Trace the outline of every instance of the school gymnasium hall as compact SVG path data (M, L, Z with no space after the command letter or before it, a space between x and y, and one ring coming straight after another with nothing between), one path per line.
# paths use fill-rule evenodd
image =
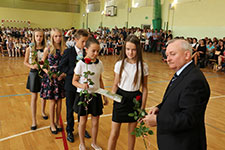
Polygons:
M78 131L78 115L74 112L74 142L69 142L67 138L66 125L67 127L66 110L66 98L62 99L61 113L59 117L59 121L62 131L54 135L50 130L50 104L49 100L46 101L45 114L47 116L44 120L40 92L37 96L36 107L36 130L31 130L32 123L31 102L31 92L26 88L28 76L31 69L24 64L26 52L32 42L32 34L38 29L43 31L47 46L51 41L51 31L54 27L60 29L64 42L67 47L74 47L76 44L75 34L78 29L86 29L88 33L99 41L100 47L98 58L103 63L104 69L102 74L102 78L106 90L111 91L114 81L114 67L120 56L126 37L130 34L134 34L139 38L144 62L148 65L147 92L146 111L162 102L164 93L172 77L175 72L168 67L167 60L165 53L167 45L168 39L186 39L191 45L193 50L197 50L199 46L205 46L205 53L204 58L200 57L193 57L193 60L205 76L210 86L211 92L205 114L205 122L207 145L207 150L224 150L225 142L225 61L224 45L225 47L225 21L224 16L225 12L224 8L225 4L225 0L0 0L0 21L1 25L0 32L0 150L78 150L80 142ZM104 106L102 115L100 115L99 122L97 142L98 146L106 150L111 130L113 105L113 100L108 98L109 104ZM148 150L158 150L157 139L157 127L149 127L153 131L153 135L137 137L134 150L145 150L145 142ZM123 123L121 127L119 136L116 147L117 150L126 150L128 146L128 123ZM85 138L86 150L92 150L92 138ZM87 131L92 134L91 130L92 124L90 114L86 126Z

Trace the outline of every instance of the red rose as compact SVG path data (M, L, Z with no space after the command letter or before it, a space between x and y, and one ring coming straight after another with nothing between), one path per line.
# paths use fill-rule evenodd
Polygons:
M39 62L40 65L44 65L44 62L42 61Z
M92 61L91 60L90 58L84 58L86 64L88 64Z
M137 95L139 96L136 96L136 101L140 101L141 99L141 95Z

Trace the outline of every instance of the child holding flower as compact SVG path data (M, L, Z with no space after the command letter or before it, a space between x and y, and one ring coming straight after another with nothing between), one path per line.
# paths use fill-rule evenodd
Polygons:
M135 139L136 139L135 135L131 135L137 125L137 121L133 117L129 117L128 114L134 112L134 108L135 104L133 102L134 97L139 101L141 109L145 109L146 102L147 98L147 86L148 68L147 64L143 62L142 53L142 49L140 43L140 41L137 36L133 35L129 35L126 39L125 44L121 53L119 61L115 65L114 71L115 75L114 83L112 88L112 92L123 96L121 103L115 102L114 100L113 108L112 123L112 127L110 136L108 144L108 150L115 150L117 141L119 136L121 125L123 123L128 123L128 149L133 150L135 146ZM142 94L139 90L142 85Z
M91 146L96 150L101 150L101 149L97 144L97 137L99 122L99 116L104 113L103 112L102 110L103 106L101 95L94 93L97 89L101 88L105 88L102 79L103 65L102 63L97 57L99 53L100 48L99 43L95 38L91 37L89 37L85 45L86 54L85 58L79 61L76 66L74 70L74 74L72 84L77 87L77 91L78 93L83 92L83 94L79 96L76 96L75 104L77 102L78 102L78 115L80 116L79 131L79 135L80 141L79 150L84 150L86 149L85 145L84 136L86 126L88 115L89 114L91 114L92 122L92 142ZM108 104L108 100L103 95L104 101L104 105ZM80 102L81 105L79 105Z
M57 133L62 131L62 128L60 124L60 119L62 104L62 99L65 97L64 84L65 73L59 74L60 71L58 65L60 64L62 57L62 55L65 49L65 44L63 40L62 31L58 29L54 28L53 28L51 32L51 42L49 46L45 48L42 60L44 62L48 61L49 63L49 69L42 69L44 70L46 74L44 74L43 81L41 85L41 89L40 93L41 97L45 100L50 100L50 109L49 113L50 119L50 129L52 134L57 134Z
M32 119L32 123L31 130L36 130L37 126L36 117L37 99L38 92L40 92L41 86L41 79L38 73L39 71L38 64L41 59L42 59L43 55L43 50L45 47L46 41L45 43L44 32L41 30L35 30L33 34L32 41L33 39L32 43L26 50L24 62L24 66L25 65L30 68L30 72L28 78L27 85L27 89L29 89L31 93L31 105ZM41 98L42 108L42 116L44 120L48 119L48 116L46 116L45 111L45 106L46 102L42 99ZM34 52L36 52L37 56L34 57Z

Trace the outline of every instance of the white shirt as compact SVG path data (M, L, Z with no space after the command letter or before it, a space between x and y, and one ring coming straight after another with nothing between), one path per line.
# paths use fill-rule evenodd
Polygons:
M139 63L138 78L136 85L133 83L136 72L136 63L134 64L128 63L125 58L124 65L124 66L121 77L120 82L118 85L118 87L126 91L136 91L140 89L141 81L141 66ZM122 59L115 64L114 72L118 74L120 73L120 68L122 63ZM145 63L143 63L143 68L144 76L148 76L148 65Z
M104 47L104 43L101 42L100 45L100 49L103 49Z
M194 43L190 45L193 47L194 49L194 47L197 48L199 44L198 43ZM195 46L196 46L197 47L195 47Z
M75 48L77 55L83 55L83 50L80 50L76 45Z
M94 85L89 85L89 87L88 92L93 93L100 88L100 76L104 69L103 70L103 65L101 61L99 60L100 61L96 64L97 63L87 64L89 65L85 64L82 60L79 60L75 67L74 72L75 74L80 76L79 80L78 82L82 84L87 81L86 80L84 77L84 72L87 72L87 68L89 72L90 71L95 73L95 74L91 76L90 74L88 78L92 80L94 83ZM78 93L84 89L78 88L77 87L77 91Z
M192 60L187 63L181 68L176 72L176 75L179 76L184 69L192 62Z
M74 45L75 43L71 40L66 42L66 46L69 48L74 47Z

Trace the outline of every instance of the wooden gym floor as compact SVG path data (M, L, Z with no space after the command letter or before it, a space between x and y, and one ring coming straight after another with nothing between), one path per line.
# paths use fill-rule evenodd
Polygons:
M29 69L23 65L23 58L12 58L0 56L0 150L69 150L78 150L79 140L77 132L77 123L75 123L75 142L73 143L66 142L64 132L56 135L51 135L49 128L49 120L43 120L40 113L41 112L40 105L40 97L38 100L37 118L38 128L35 132L30 130L31 123L30 100L31 95L27 89L25 88ZM224 150L225 136L225 76L224 72L213 72L211 68L206 68L202 69L211 87L211 95L206 112L206 132L207 136L208 150ZM148 99L146 109L161 102L165 90L169 81L174 74L175 73L168 68L167 64L161 61L161 56L157 54L144 53L144 59L149 66L149 70L150 74L148 78ZM110 100L109 105L104 107L104 113L101 117L100 122L98 138L98 144L105 150L107 149L107 143L111 128L112 101ZM110 90L113 82L113 68L118 56L99 56L104 65L104 69L103 78L106 89ZM117 150L127 150L127 125L123 123L117 146ZM155 134L146 138L151 150L157 150L156 135L156 128L152 128ZM62 114L61 113L64 129L66 125L66 110L65 99L63 99ZM144 150L143 142L141 138L137 138L135 150ZM86 144L88 149L91 150L91 139L86 139ZM90 133L91 122L88 120L87 129ZM48 115L49 106L47 101L46 110Z

